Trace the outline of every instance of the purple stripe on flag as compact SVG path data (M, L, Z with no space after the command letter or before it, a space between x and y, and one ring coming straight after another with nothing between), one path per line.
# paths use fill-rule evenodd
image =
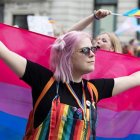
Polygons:
M9 84L4 83L0 83L0 111L6 112L13 115L25 118L28 118L29 113L32 108L32 104L31 99L32 99L31 94L31 89L27 88L25 88Z
M110 110L102 108L98 108L98 114L97 131L97 136L107 138L118 138L126 137L131 134L140 134L140 111L123 111L117 112Z

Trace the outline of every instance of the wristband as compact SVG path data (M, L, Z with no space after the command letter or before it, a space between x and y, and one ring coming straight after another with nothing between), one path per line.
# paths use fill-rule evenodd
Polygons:
M94 17L96 20L100 20L101 19L97 17L95 13L94 12Z

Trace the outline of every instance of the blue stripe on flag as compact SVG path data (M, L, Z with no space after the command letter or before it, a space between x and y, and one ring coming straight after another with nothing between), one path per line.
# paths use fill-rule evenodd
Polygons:
M6 113L0 111L0 139L3 140L22 140L23 138L23 136L25 132L26 127L27 119L22 118Z
M135 8L123 14L125 16L127 16L135 14L139 9L137 8Z

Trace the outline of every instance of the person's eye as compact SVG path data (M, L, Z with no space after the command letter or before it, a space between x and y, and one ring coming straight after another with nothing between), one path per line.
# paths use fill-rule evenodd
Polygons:
M107 42L107 40L106 39L102 39L103 42Z
M88 52L88 48L83 48L83 52L86 52L84 53Z

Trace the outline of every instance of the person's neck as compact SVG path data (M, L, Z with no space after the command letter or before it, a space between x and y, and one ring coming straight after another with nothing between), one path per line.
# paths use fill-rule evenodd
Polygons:
M80 75L75 74L75 76L73 73L73 82L74 82L78 83L82 81L82 76Z

